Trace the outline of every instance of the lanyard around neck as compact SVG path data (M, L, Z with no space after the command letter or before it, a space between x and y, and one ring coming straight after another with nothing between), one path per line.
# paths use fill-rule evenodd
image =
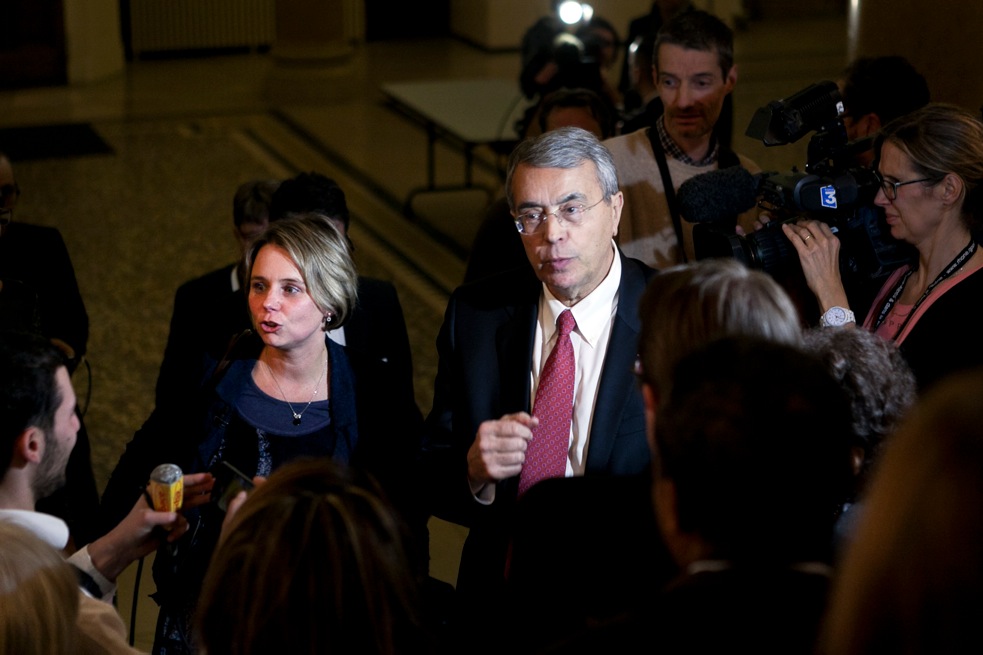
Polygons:
M977 245L972 237L969 244L963 249L957 255L939 275L934 279L914 305L895 334L895 339L902 333L910 320L915 314L921 304L936 287L955 273L975 252ZM917 269L913 267L906 271L889 298L885 302L874 325L873 330L877 330L886 318L902 293L909 278Z

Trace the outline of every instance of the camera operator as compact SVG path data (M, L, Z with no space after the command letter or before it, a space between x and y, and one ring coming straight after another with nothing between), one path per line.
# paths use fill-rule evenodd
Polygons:
M845 109L842 117L849 141L854 142L867 137L872 137L887 123L924 106L930 101L930 93L926 80L904 57L898 56L858 57L847 67L839 84ZM857 163L869 168L873 161L873 150L866 150L856 154Z
M983 214L983 200L979 187L983 179L983 122L968 112L952 105L932 104L886 124L874 141L875 169L880 184L874 202L884 209L892 237L910 243L918 253L916 262L899 267L886 280L862 326L895 343L911 366L921 391L941 377L959 369L983 363L983 349L976 347L979 326L974 319L983 290L983 256L970 233ZM823 326L849 326L855 322L841 278L839 263L840 242L826 223L812 220L781 226L797 252L806 280L821 307Z
M520 74L520 86L525 97L538 100L517 124L517 133L522 138L538 135L537 124L542 99L559 89L587 89L597 94L605 102L607 114L616 116L621 99L615 88L607 81L606 72L613 63L619 37L611 24L599 16L582 21L572 34L563 22L553 14L540 19L529 28L522 39L522 66Z
M737 71L733 61L733 33L720 19L706 12L694 10L678 14L661 29L656 38L653 73L665 111L650 128L604 141L614 158L625 201L617 242L625 253L659 269L695 258L692 228L677 204L676 191L684 181L709 171L739 166L755 174L760 170L754 163L722 146L717 135L717 124L726 98L733 90L737 80ZM746 227L753 224L758 211L753 208L739 217L738 222Z

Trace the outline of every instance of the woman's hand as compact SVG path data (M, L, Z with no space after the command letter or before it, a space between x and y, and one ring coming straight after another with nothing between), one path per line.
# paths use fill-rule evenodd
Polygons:
M212 473L204 473L188 474L183 476L183 500L182 509L189 509L206 504L211 501L211 493L214 486L215 480Z
M848 307L848 302L840 275L839 260L840 242L827 224L813 220L804 220L793 224L787 223L782 226L783 231L797 252L806 281L810 289L815 295L823 311L835 306Z
M222 523L220 537L220 542L224 540L226 536L231 529L234 522L234 517L239 510L246 501L248 497L248 492L244 490L229 500L225 516ZM260 486L266 482L266 477L262 476L254 476L252 480L255 488Z

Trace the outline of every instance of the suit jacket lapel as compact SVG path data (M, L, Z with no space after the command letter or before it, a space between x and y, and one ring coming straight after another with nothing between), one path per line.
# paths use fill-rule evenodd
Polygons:
M640 270L622 256L622 276L619 292L618 306L611 333L602 373L591 428L586 470L606 470L626 405L638 394L633 377L630 373L637 357L637 344L640 328L637 307L646 282Z
M515 301L504 308L505 316L496 332L499 378L499 392L501 396L501 407L505 412L522 411L531 411L530 398L531 394L529 369L532 356L539 302L542 286L538 278L531 274L523 278L523 284L514 290Z

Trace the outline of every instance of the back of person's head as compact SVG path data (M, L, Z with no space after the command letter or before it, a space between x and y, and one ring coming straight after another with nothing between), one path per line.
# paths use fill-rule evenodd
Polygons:
M734 259L707 259L665 269L650 280L640 302L641 332L639 342L639 353L643 378L657 394L668 393L675 364L679 359L718 338L726 336L755 336L791 344L798 343L801 336L800 321L794 305L788 295L773 278L762 272L751 270Z
M866 330L826 328L807 331L804 336L805 350L817 356L846 393L850 401L853 420L853 432L858 440L856 445L863 451L861 473L865 475L877 458L883 440L892 433L916 400L917 388L913 373L903 356L894 344Z
M233 214L234 224L237 228L246 223L264 224L268 222L270 214L270 206L273 195L281 183L276 180L253 180L242 184L237 189L233 199Z
M209 655L241 655L279 652L295 654L344 653L391 654L425 652L419 613L418 587L409 564L407 532L376 485L368 478L325 458L296 460L282 466L252 492L237 514L217 549L204 582L197 621L200 644Z
M0 520L0 652L21 655L46 655L76 652L79 638L77 623L79 608L79 590L77 578L59 552L26 529L12 523Z
M614 127L614 120L608 106L597 93L589 89L577 88L573 89L563 88L547 94L540 103L537 114L541 134L559 127L571 126L582 127L592 132L600 139L605 139L613 135ZM595 125L575 124L569 122L557 124L557 118L564 109L575 109L582 110Z
M603 194L603 199L608 200L619 191L617 173L613 158L610 152L595 135L581 128L573 127L562 127L545 133L537 137L526 139L513 149L508 162L505 186L510 209L515 210L514 198L512 192L512 181L517 168L522 165L538 168L574 169L588 162L594 165L597 180Z
M958 106L944 103L931 103L885 125L874 141L875 157L879 160L883 144L889 142L910 158L915 173L918 177L941 181L951 172L962 180L965 191L962 210L970 227L974 227L983 217L983 199L979 190L983 179L983 123L977 116Z
M47 340L37 335L17 332L0 332L0 481L5 476L11 463L15 440L29 427L37 427L49 434L54 424L55 413L62 401L56 381L56 371L65 365L64 355Z
M978 624L983 612L983 402L983 369L954 375L928 391L886 446L869 486L862 520L844 556L833 589L822 652L839 655L894 652L911 654L983 651L983 637Z
M357 300L358 275L345 237L330 218L320 213L311 212L291 215L275 222L253 243L246 258L250 281L256 257L264 246L275 246L285 251L300 271L308 293L322 313L331 315L331 320L325 324L325 329L335 329L344 325L351 316Z
M882 56L878 57L861 57L853 61L844 72L842 97L846 112L856 120L872 113L878 116L882 125L929 103L930 93L926 80L903 56Z
M726 79L734 64L733 32L724 22L712 14L701 10L694 10L677 14L659 30L655 40L653 60L658 66L658 50L663 45L675 45L685 49L716 53L722 73L722 78Z
M818 360L789 345L759 339L726 338L684 357L675 368L672 391L658 410L655 457L657 479L671 481L675 489L676 519L680 533L698 536L714 558L779 565L795 561L831 559L835 516L847 495L852 477L850 419L846 398Z
M350 215L344 192L336 181L322 174L313 171L302 173L282 181L274 193L270 205L270 221L276 221L295 213L317 212L342 223L347 233L350 222Z

